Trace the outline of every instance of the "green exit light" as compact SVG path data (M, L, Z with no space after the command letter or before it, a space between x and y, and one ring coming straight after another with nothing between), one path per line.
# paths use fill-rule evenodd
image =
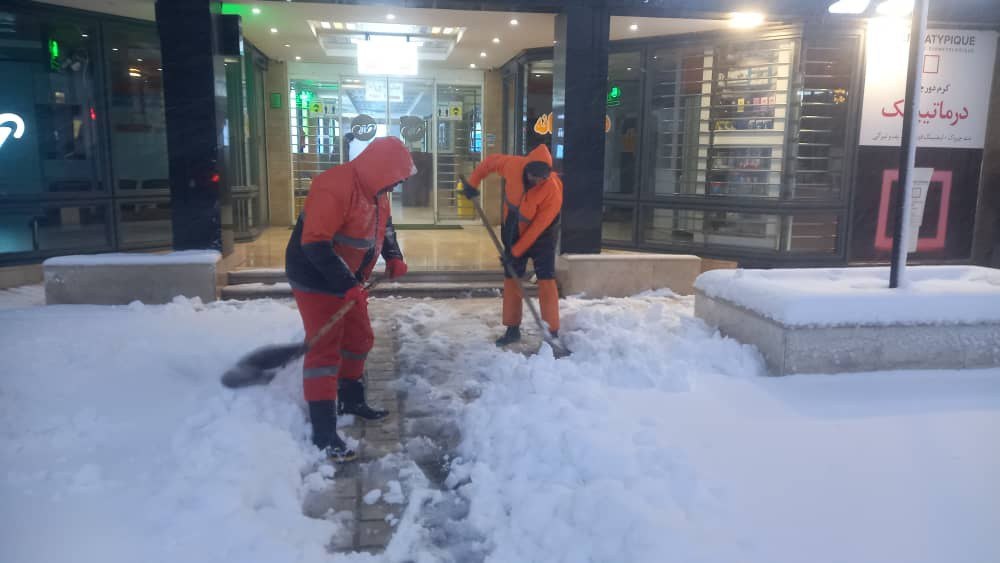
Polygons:
M609 91L607 95L607 107L613 107L621 105L621 92L620 88L616 86L612 86Z
M48 45L49 49L50 65L51 68L56 69L58 66L58 62L60 50L59 43L55 40L49 40Z

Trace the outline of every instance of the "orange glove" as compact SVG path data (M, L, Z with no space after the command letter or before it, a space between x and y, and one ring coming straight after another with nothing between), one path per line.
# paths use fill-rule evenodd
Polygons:
M386 263L385 275L390 279L398 278L406 274L408 270L408 266L402 259L396 258L391 258Z

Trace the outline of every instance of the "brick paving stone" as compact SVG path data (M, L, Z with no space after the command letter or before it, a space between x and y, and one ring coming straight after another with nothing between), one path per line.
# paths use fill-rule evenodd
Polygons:
M394 529L385 521L361 521L358 527L358 536L357 547L362 548L384 548L388 543L391 538Z

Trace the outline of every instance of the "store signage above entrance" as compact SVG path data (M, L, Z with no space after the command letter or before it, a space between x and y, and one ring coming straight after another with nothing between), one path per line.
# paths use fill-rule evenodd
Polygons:
M537 134L542 135L552 135L553 113L543 114L536 120L532 130ZM610 118L607 114L605 117L605 125L604 129L605 133L611 132L610 131L612 123Z
M377 131L377 123L373 117L364 113L353 118L351 122L351 131L358 140L365 142L372 140L375 136Z
M463 117L463 102L459 101L455 101L451 102L438 102L437 114L438 120L461 120Z
M0 150L9 138L20 139L24 134L26 129L24 121L19 115L11 113L0 114Z
M990 90L989 76L993 73L998 33L994 31L946 29L929 29L924 36L925 51L921 75L917 130L919 147L954 148L984 148ZM909 26L892 21L873 20L869 25L867 47L860 144L875 146L899 146L902 131L909 36Z

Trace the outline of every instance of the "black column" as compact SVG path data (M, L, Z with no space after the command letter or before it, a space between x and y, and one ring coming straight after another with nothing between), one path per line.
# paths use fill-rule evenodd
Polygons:
M212 0L156 0L156 16L161 46L172 215L174 249L223 249L221 210L228 200L224 188L223 126L225 121L225 77L222 57L218 55Z
M600 253L601 238L607 74L610 18L605 3L598 0L578 0L570 3L555 19L555 35L553 89L553 154L564 185L561 249L562 253Z

